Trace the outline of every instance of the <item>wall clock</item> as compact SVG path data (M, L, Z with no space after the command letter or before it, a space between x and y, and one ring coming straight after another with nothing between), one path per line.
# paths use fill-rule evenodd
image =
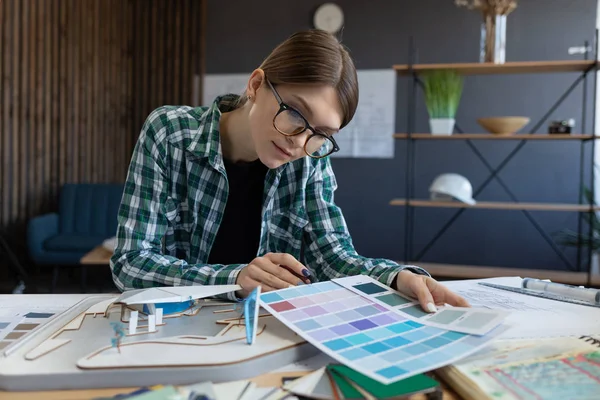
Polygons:
M336 33L340 31L344 23L344 15L341 7L334 3L324 3L317 8L313 16L313 24L315 28L324 30L330 33Z

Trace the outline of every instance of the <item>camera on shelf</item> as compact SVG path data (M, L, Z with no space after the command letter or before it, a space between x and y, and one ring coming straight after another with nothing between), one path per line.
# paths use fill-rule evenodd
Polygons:
M571 134L573 129L575 125L575 121L573 118L566 120L553 121L549 124L548 131L549 134Z

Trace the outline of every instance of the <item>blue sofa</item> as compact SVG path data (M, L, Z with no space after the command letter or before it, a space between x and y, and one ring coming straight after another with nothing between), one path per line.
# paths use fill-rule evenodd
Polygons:
M37 265L79 265L81 258L95 247L101 244L105 239L115 236L117 227L117 215L123 192L123 184L66 184L61 189L59 196L59 208L57 213L50 213L33 218L28 222L27 237L30 257Z

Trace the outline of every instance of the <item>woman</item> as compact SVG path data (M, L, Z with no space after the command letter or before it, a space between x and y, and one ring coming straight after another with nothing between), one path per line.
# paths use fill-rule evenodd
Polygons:
M408 295L417 297L425 311L434 312L437 304L467 305L466 301L434 280L422 268L399 265L389 260L365 258L356 253L342 214L333 199L336 182L328 155L339 149L335 140L336 133L351 121L358 103L358 88L356 71L348 52L333 36L322 31L312 30L294 34L278 46L251 75L244 94L219 96L210 107L164 106L152 112L144 125L132 157L118 218L117 242L111 265L115 284L122 290L155 286L239 284L242 290L227 296L233 300L243 298L259 285L264 292L304 283L357 274L366 274ZM300 262L302 252L306 265Z

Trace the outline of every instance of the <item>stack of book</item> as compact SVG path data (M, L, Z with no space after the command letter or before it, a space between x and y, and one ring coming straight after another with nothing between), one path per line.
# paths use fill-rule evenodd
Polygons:
M301 398L341 400L368 399L402 399L415 394L426 394L428 399L442 398L442 391L438 382L423 373L392 384L385 385L348 367L340 364L331 364L299 379L286 383L282 389ZM268 400L273 400L278 397L274 396Z

